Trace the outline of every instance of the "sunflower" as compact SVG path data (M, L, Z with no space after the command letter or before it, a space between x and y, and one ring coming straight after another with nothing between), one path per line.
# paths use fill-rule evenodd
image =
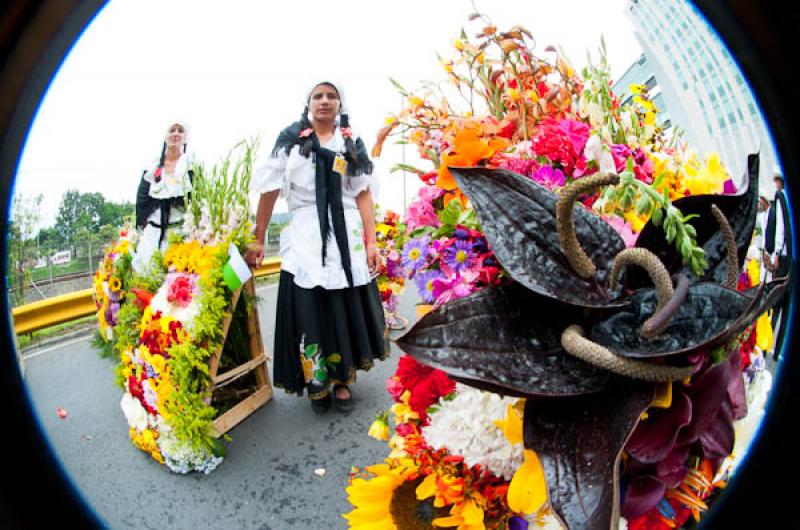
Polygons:
M434 519L448 515L447 508L435 508L431 500L421 501L417 499L416 490L422 479L418 465L409 459L400 459L393 461L387 460L390 464L379 464L365 469L374 476L370 478L355 478L347 488L348 499L355 509L342 516L349 521L350 528L357 530L434 530L448 527L434 527L432 523Z

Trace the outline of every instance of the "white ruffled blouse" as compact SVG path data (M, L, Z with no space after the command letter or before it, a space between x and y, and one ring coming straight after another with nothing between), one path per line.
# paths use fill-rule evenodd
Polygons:
M314 153L307 158L300 153L300 145L294 145L288 154L283 147L275 154L255 164L250 190L259 194L281 189L281 196L287 200L291 216L290 224L281 232L279 253L282 259L281 268L293 274L295 284L303 288L322 287L326 289L340 289L349 287L342 265L338 248L332 229L328 238L326 257L324 267L321 260L322 244L316 206ZM371 281L366 256L362 221L356 202L356 197L373 183L373 177L370 173L357 176L342 176L342 198L349 245L353 286L365 285ZM333 136L323 147L332 151L345 154L345 143L338 126Z

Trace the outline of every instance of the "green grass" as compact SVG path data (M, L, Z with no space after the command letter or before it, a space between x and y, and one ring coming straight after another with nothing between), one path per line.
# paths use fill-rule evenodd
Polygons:
M73 260L69 263L60 265L52 265L52 273L54 278L61 275L79 272L89 272L87 261L85 257ZM48 266L37 269L31 269L31 279L36 282L50 279L50 271Z

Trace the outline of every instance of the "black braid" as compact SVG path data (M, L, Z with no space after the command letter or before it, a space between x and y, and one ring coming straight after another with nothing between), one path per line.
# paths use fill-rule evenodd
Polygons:
M359 161L357 152L353 141L351 137L345 137L345 145L347 153L350 156L351 160L354 164L358 164ZM343 128L349 128L349 114L341 114L340 127Z
M312 128L312 125L307 116L309 110L307 106L306 106L301 116L300 125L300 132L308 128ZM304 157L308 158L310 154L313 144L311 137L310 136L307 138L305 138L301 148L301 153Z
M158 168L161 168L163 172L165 154L167 147L167 141L163 142L162 150L159 161ZM154 180L155 178L155 182L160 182L161 177L159 176L161 175L155 175Z

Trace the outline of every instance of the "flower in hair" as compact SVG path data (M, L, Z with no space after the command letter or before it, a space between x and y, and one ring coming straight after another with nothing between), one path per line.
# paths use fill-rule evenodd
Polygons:
M342 127L341 129L341 133L344 138L352 138L352 133L353 135L351 128L347 127Z
M309 127L304 129L300 131L299 136L301 138L306 138L310 137L313 131L313 129Z

